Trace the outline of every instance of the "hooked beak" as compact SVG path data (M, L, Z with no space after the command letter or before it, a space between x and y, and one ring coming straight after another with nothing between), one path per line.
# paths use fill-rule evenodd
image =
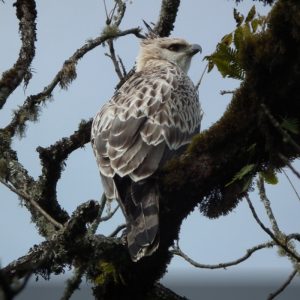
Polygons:
M200 45L196 44L194 44L190 45L190 47L189 52L191 56L192 56L198 53L199 51L201 54L202 50L202 47Z

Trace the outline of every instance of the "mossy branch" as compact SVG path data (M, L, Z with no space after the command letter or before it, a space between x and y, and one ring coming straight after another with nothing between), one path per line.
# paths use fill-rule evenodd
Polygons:
M36 20L37 16L36 5L34 0L18 0L14 5L16 8L16 14L19 21L19 29L21 36L22 45L19 53L19 57L13 67L2 74L2 78L0 80L0 108L1 110L11 93L20 85L24 79L26 86L31 78L30 65L35 55L36 27Z
M58 84L63 88L67 88L76 77L76 66L79 60L90 51L102 44L109 39L123 36L131 34L135 35L139 37L140 31L139 27L134 28L122 31L119 30L115 31L104 31L99 37L87 41L81 48L77 49L71 57L65 61L60 71L55 76L49 85L45 87L43 91L35 95L32 95L27 98L24 103L14 114L12 121L6 126L5 130L11 137L18 133L22 137L26 128L26 122L30 120L37 121L40 111L40 105L50 98L53 91Z
M174 29L174 25L179 7L180 3L180 0L162 0L162 1L159 18L153 30L158 36L164 37L169 36L173 29Z

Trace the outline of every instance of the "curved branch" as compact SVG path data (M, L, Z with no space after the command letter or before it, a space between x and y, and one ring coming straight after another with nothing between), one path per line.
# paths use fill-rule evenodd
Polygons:
M216 264L202 264L197 262L192 259L187 255L177 246L171 251L174 254L181 257L191 264L192 265L197 268L208 269L224 269L231 266L237 265L251 257L253 253L254 253L262 249L269 248L270 248L276 245L277 244L273 241L268 241L270 242L263 243L246 250L246 254L243 256L235 260L228 262Z
M21 35L22 46L20 50L18 59L14 65L11 69L3 73L2 77L0 80L0 109L4 106L10 94L19 86L23 79L25 80L25 85L27 85L31 77L31 74L29 68L32 61L35 55L36 27L36 20L37 14L35 0L19 0L14 4L16 7L16 14L19 21L19 28Z
M56 199L56 187L57 183L61 176L61 173L64 168L64 162L73 151L78 149L84 147L84 145L90 141L90 131L92 120L86 121L82 121L79 125L79 129L72 134L68 137L64 138L52 145L47 148L39 147L37 149L41 161L42 169L42 175L40 176L38 184L39 184L42 196L43 201L47 202L51 199Z
M140 37L140 29L138 27L122 31L117 30L119 29L107 27L104 31L99 37L90 40L86 42L87 43L74 52L72 56L64 62L62 69L57 73L51 83L40 93L28 97L18 111L16 111L13 118L11 122L6 126L5 131L11 136L15 135L16 132L23 133L25 128L25 123L29 120L37 120L39 111L38 106L45 101L51 97L51 93L58 84L63 88L67 88L70 83L76 78L76 65L81 58L90 51L110 39L121 37L126 35L133 34Z
M267 299L268 300L274 299L276 297L285 290L288 285L290 284L293 279L297 274L298 272L297 270L293 270L293 271L279 289L272 293L271 293Z
M293 248L291 250L287 242L286 236L280 236L279 236L275 234L268 228L263 224L256 213L255 209L254 208L248 195L245 196L250 209L256 221L263 230L264 231L275 241L277 245L283 249L286 253L286 255L290 257L293 260L291 261L296 261L298 264L300 261L300 257L297 253ZM282 238L284 237L284 241L282 241Z

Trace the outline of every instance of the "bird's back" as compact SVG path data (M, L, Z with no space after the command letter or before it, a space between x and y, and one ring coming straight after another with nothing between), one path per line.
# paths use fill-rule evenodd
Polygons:
M177 154L188 144L195 133L199 132L202 115L197 93L192 82L186 74L174 64L164 61L153 60L141 71L134 74L116 93L108 103L104 105L95 118L92 127L92 144L97 160L106 196L110 199L117 199L121 206L127 222L127 240L129 251L133 260L135 261L146 255L153 253L159 244L159 196L156 181L153 175L168 159Z

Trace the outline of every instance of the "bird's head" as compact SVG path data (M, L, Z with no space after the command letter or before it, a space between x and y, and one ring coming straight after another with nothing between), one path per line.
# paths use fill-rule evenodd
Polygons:
M186 74L189 69L192 57L197 53L202 51L201 46L197 44L190 44L184 40L179 38L154 38L152 39L146 39L141 42L141 48L139 54L137 58L137 71L141 71L146 65L150 60L165 60L175 64L179 66Z

